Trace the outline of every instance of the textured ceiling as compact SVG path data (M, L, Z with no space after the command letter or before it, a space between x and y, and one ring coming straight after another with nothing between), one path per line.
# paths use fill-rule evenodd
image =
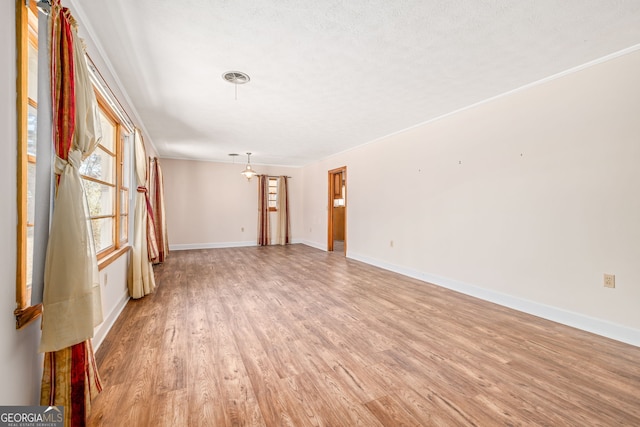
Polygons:
M229 153L253 152L252 163L300 166L396 132L603 57L640 44L640 0L538 0L534 1L410 0L276 0L118 0L88 1L72 0L72 6L89 35L96 37L161 157L230 161ZM252 81L236 88L222 78L222 73L233 69L247 73Z

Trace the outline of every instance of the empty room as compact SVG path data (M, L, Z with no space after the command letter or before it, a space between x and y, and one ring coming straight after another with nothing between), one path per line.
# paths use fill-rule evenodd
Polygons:
M0 326L0 421L26 413L57 418L64 426L391 426L640 425L640 3L631 0L543 2L471 1L154 1L9 0L0 4L0 121L7 155L2 156L2 311Z

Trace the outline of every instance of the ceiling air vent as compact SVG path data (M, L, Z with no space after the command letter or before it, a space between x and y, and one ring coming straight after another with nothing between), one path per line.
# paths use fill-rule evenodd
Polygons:
M226 72L222 75L223 79L230 83L237 84L235 85L248 83L250 81L250 77L246 74L242 72L238 71L229 71L227 72Z

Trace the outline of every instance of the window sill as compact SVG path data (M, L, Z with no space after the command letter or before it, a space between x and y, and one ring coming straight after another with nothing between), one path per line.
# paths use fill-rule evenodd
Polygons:
M99 272L115 261L121 256L125 254L130 250L131 246L127 245L116 250L112 252L108 255L103 258L98 260L98 266Z
M40 317L42 313L42 304L37 304L37 305L15 310L14 313L16 317L16 329L20 329ZM100 271L105 268L120 257L125 254L130 250L131 246L126 246L114 251L107 256L98 261L98 267Z
M16 317L16 329L20 329L39 317L42 313L42 304L37 304L37 305L15 310L14 313Z

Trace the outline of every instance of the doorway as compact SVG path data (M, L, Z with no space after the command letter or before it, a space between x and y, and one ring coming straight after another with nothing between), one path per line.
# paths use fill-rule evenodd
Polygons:
M346 257L347 244L346 221L347 198L346 195L347 188L346 175L346 166L328 171L328 239L327 250L331 251L342 252Z

